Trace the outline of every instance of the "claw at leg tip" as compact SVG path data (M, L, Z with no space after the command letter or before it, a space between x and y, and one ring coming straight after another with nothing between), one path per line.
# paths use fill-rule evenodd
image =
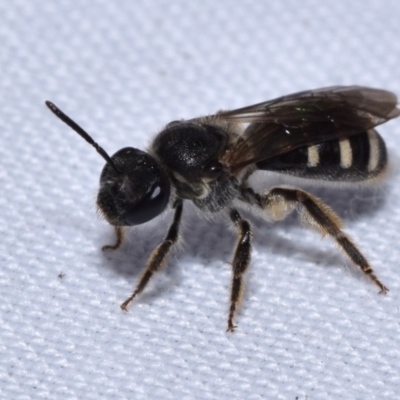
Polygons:
M386 293L390 290L389 289L383 286L380 291L379 294L388 294Z

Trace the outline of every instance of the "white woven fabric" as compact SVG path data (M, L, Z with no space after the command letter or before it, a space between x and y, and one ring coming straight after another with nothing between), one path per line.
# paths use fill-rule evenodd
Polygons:
M52 100L80 124L111 154L125 146L145 147L153 134L171 120L194 117L221 109L236 108L297 91L338 84L357 84L389 89L400 95L400 2L387 0L345 1L257 1L235 2L204 0L200 2L170 1L134 2L110 0L74 1L17 1L0 3L0 161L1 212L0 217L0 399L19 399L395 399L400 391L400 231L400 181L396 167L400 154L400 119L379 128L390 150L394 173L386 186L362 191L310 188L342 216L347 230L368 258L381 279L391 289L387 296L378 296L378 289L353 268L328 239L320 240L317 233L302 228L295 217L273 226L249 215L254 227L254 248L251 266L246 276L246 290L234 334L225 333L231 272L228 263L236 239L225 221L201 221L192 206L184 207L183 249L173 253L165 269L157 275L145 293L133 303L126 314L118 306L128 296L148 256L167 230L171 214L146 229L132 230L120 251L103 253L100 246L113 240L113 230L96 216L94 202L103 161L92 148L45 109L44 100Z

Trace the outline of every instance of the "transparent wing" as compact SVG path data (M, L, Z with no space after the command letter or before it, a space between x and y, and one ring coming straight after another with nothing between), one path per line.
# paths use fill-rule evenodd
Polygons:
M294 149L302 146L315 144L364 132L374 127L400 115L400 111L397 107L397 98L393 93L384 90L355 86L335 86L321 89L301 92L269 101L231 111L223 111L212 117L229 121L249 124L234 149L225 156L224 161L228 162L235 172L247 165L261 161L277 155L289 152Z

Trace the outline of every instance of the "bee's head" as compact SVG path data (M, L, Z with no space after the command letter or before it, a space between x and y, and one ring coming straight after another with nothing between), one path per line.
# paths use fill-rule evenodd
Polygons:
M111 157L113 164L107 163L103 169L100 179L100 189L97 198L97 204L101 213L110 224L117 226L129 226L142 224L158 216L166 207L168 203L170 195L170 184L168 178L155 159L148 154L135 148L128 147L120 150Z
M156 160L148 154L140 150L130 147L121 149L111 157L77 124L50 102L45 103L51 111L95 148L98 152L107 162L101 174L99 192L97 198L97 204L101 213L108 222L115 226L129 226L142 224L158 216L167 206L170 196L171 189L169 179Z

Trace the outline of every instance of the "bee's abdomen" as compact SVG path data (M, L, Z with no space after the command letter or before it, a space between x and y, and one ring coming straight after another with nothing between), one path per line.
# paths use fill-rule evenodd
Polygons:
M300 147L288 153L277 156L257 163L258 169L274 171L305 178L333 181L345 181L352 182L368 180L377 176L384 170L387 163L387 153L385 145L382 139L374 129L369 130L369 131L345 138L328 141L318 144Z

